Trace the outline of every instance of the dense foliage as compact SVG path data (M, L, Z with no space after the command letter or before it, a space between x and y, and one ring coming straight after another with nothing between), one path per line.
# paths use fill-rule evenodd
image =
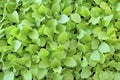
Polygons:
M0 80L120 80L120 0L0 0Z

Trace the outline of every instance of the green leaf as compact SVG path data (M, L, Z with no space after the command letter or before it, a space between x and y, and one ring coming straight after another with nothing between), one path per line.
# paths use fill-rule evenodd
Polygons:
M100 71L99 75L99 79L102 80L107 80L108 79L108 75L107 72L103 71Z
M85 56L84 58L83 56L83 60L81 62L81 66L83 67L87 67L88 65L88 61Z
M81 74L81 78L90 78L88 77L92 74L91 73L90 69L86 68L83 68Z
M48 59L44 59L40 61L39 66L41 68L45 68L49 67L49 60Z
M8 71L8 70L4 72L4 75L3 80L14 80L14 73L12 71Z
M116 9L116 11L120 12L120 3L118 3Z
M19 47L20 48L22 44L22 42L18 40L14 40L14 41L13 45L14 43L13 47L15 52L18 51Z
M19 16L17 11L14 11L12 14L11 21L17 23L19 23Z
M58 68L61 64L60 60L56 58L54 58L51 62L51 67L54 68Z
M55 73L61 73L62 72L62 68L63 67L59 66L58 67L53 69Z
M64 14L69 15L72 13L72 6L71 5L67 7L63 10L63 12Z
M63 24L69 21L69 17L67 15L63 14L59 16L61 17L58 19L58 23L59 23Z
M110 48L108 44L104 42L102 42L99 47L100 48L98 48L101 53L105 53L110 52Z
M47 9L43 4L39 7L38 12L43 15L47 14Z
M101 2L100 6L102 9L106 9L107 5L107 3L105 2Z
M60 9L60 5L59 2L57 2L52 5L52 9L53 13L59 13Z
M75 60L73 60L75 59L71 57L67 57L64 61L64 64L69 67L73 67L77 66L77 64Z
M38 80L40 80L44 78L47 74L48 70L46 69L41 69L41 67L38 71L37 75L36 76Z
M93 39L91 43L91 48L93 49L97 49L99 45L99 40L95 39Z
M32 80L32 74L29 70L25 70L22 72L23 80Z
M91 10L91 16L94 17L99 17L101 14L101 9L98 7L93 7Z
M114 80L119 80L120 78L120 73L116 72L114 75Z
M74 80L74 78L70 70L66 70L63 74L63 80Z
M53 80L63 80L63 76L59 74L54 74L53 76Z
M53 52L53 57L60 59L65 59L66 57L66 52L64 51L57 51Z
M47 49L41 48L39 53L39 57L42 59L47 57L49 55L49 51Z
M101 17L97 17L96 19L96 17L92 17L90 20L90 22L94 25L98 23L99 23Z
M65 43L68 39L68 33L66 32L62 32L58 37L57 41L60 43Z
M80 14L85 17L89 17L90 13L89 9L87 7L83 6L82 5Z
M75 13L70 15L72 21L74 21L76 23L80 23L81 22L81 18L79 14Z
M102 23L104 26L108 26L113 17L113 14L112 14L108 16L105 16L102 21Z
M90 58L91 60L100 61L100 53L98 51L94 51L91 55Z

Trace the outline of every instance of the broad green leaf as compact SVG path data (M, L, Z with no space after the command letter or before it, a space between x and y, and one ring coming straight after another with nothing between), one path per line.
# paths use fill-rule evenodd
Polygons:
M25 70L22 72L23 80L32 80L32 75L31 71L27 70Z
M91 73L90 69L86 68L83 68L81 74L81 78L90 78L88 77L92 74Z
M91 55L90 58L91 60L100 61L100 53L98 51L94 51Z
M60 43L65 43L68 39L68 33L66 32L62 32L58 37L57 41Z
M118 3L116 9L116 11L120 12L120 3Z
M100 19L100 17L95 18L97 17L92 17L90 20L90 22L94 25L98 23L99 23Z
M8 70L4 72L4 75L3 80L14 80L14 73L12 71L8 71Z
M47 14L47 9L43 4L39 7L38 12L43 15Z
M38 31L35 29L34 29L27 35L32 39L38 39L39 35L38 36Z
M14 11L12 14L11 21L17 23L19 23L19 16L17 11Z
M99 32L98 35L98 39L102 40L106 40L110 38L109 37L106 32Z
M59 16L61 17L58 19L58 23L59 23L63 24L69 21L69 17L67 15L63 14Z
M65 59L66 57L66 52L64 51L57 51L53 52L53 57L60 59Z
M46 69L41 69L41 67L38 71L37 75L36 76L38 80L40 80L44 78L47 74L48 70Z
M63 80L63 76L59 74L54 74L53 76L53 80Z
M96 4L100 4L102 1L103 0L94 0Z
M106 9L107 5L107 3L105 2L101 2L100 6L102 9Z
M14 44L13 47L15 52L21 47L22 43L21 41L17 40L15 40L13 44Z
M99 75L99 79L102 80L107 80L108 78L108 73L104 71L100 71Z
M73 74L72 74L70 70L66 70L63 74L63 80L74 80Z
M67 57L64 61L64 64L69 67L73 67L77 66L77 64L75 60L73 60L75 59L71 57Z
M81 22L81 18L79 14L75 13L74 13L70 15L72 21L74 21L76 23L80 23Z
M119 80L120 78L120 73L116 72L114 75L114 80Z
M38 61L40 60L38 55L33 55L32 57L32 61L36 63L40 62Z
M60 10L60 6L59 2L57 2L52 5L52 10L54 14L59 12Z
M59 66L58 67L53 69L55 73L61 73L62 72L62 68L63 67Z
M39 53L39 57L42 59L47 57L49 55L49 51L47 49L41 48Z
M102 23L104 26L108 26L113 17L113 14L112 14L108 16L105 16L102 21Z
M113 80L114 79L114 75L112 71L107 71L108 77L109 80Z
M64 14L69 15L72 13L72 6L71 5L67 7L63 10L63 12Z
M110 48L108 44L104 42L102 42L99 47L100 48L98 48L101 53L105 53L110 52Z
M85 17L89 17L90 13L89 9L87 7L83 6L82 5L80 14Z
M99 40L95 39L93 39L91 43L91 48L93 49L97 49L99 45Z
M87 67L88 65L88 61L85 56L84 58L83 56L83 60L81 62L81 66L83 67Z
M91 16L94 17L99 17L101 14L101 8L97 7L93 7L91 10Z
M54 68L58 68L61 64L60 60L56 58L54 58L51 62L51 67Z
M45 68L49 67L49 63L48 59L44 59L40 61L39 66L41 68Z

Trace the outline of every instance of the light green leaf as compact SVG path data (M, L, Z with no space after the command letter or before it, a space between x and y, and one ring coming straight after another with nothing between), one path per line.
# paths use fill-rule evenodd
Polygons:
M4 75L3 80L14 80L14 73L11 71L5 71Z
M100 59L100 53L97 51L95 51L91 54L90 59L92 60L99 61Z
M102 21L102 23L104 26L108 26L113 17L113 14L112 14L108 16L105 16Z
M93 39L91 43L91 48L93 49L97 49L99 45L99 40L95 39Z
M108 78L108 73L104 71L100 71L99 75L99 79L102 80L107 80Z
M65 59L66 57L66 52L64 51L55 51L57 52L53 52L53 57L55 57L59 59Z
M87 67L88 65L88 61L85 56L84 58L83 56L83 60L81 62L81 66L83 67Z
M85 17L89 17L90 13L89 9L87 7L83 6L82 5L80 14Z
M74 80L74 77L70 70L66 70L63 74L63 80Z
M38 80L40 80L44 78L47 74L48 70L46 69L39 69L37 75L36 76Z
M68 33L66 32L62 32L58 37L57 41L60 43L65 43L68 39Z
M15 52L18 51L19 47L20 48L22 44L22 42L18 40L15 40L13 44L14 44L13 47Z
M114 74L114 80L119 80L120 78L120 72L119 74L118 72Z
M75 13L70 15L72 21L74 21L76 23L80 23L81 22L81 18L79 14Z
M49 67L49 63L48 59L44 59L40 61L39 66L41 68L45 68Z
M97 17L96 19L96 17L92 17L90 20L90 24L91 23L94 25L98 23L99 23L101 17Z
M54 74L53 76L53 80L63 80L63 76L59 74Z
M69 67L73 67L77 66L77 64L75 60L73 60L75 59L71 57L67 57L64 62L65 65Z
M63 10L63 12L64 14L69 15L72 13L72 6L71 5L67 7Z
M59 66L58 67L53 69L55 73L61 73L62 72L62 68L63 67Z
M101 8L97 7L93 7L91 10L91 16L94 17L99 17L101 14Z
M56 58L54 58L51 62L51 66L53 69L58 68L61 64L60 60Z
M60 6L59 2L57 2L52 5L52 9L53 13L58 13L60 10Z
M59 16L61 17L58 19L58 23L59 23L63 24L69 21L69 17L67 15L63 14Z
M100 48L98 48L101 53L105 53L110 52L110 48L108 44L104 42L102 42L99 47Z
M91 73L90 69L86 68L83 68L81 74L81 78L90 78L88 77L92 74Z
M32 80L32 75L31 71L27 70L25 70L22 72L23 80Z
M15 11L12 13L12 17L11 21L17 23L19 23L19 16L17 11Z
M120 12L120 3L118 3L116 9L116 11Z
M49 51L47 49L41 48L39 53L39 57L42 59L47 57L49 55Z

